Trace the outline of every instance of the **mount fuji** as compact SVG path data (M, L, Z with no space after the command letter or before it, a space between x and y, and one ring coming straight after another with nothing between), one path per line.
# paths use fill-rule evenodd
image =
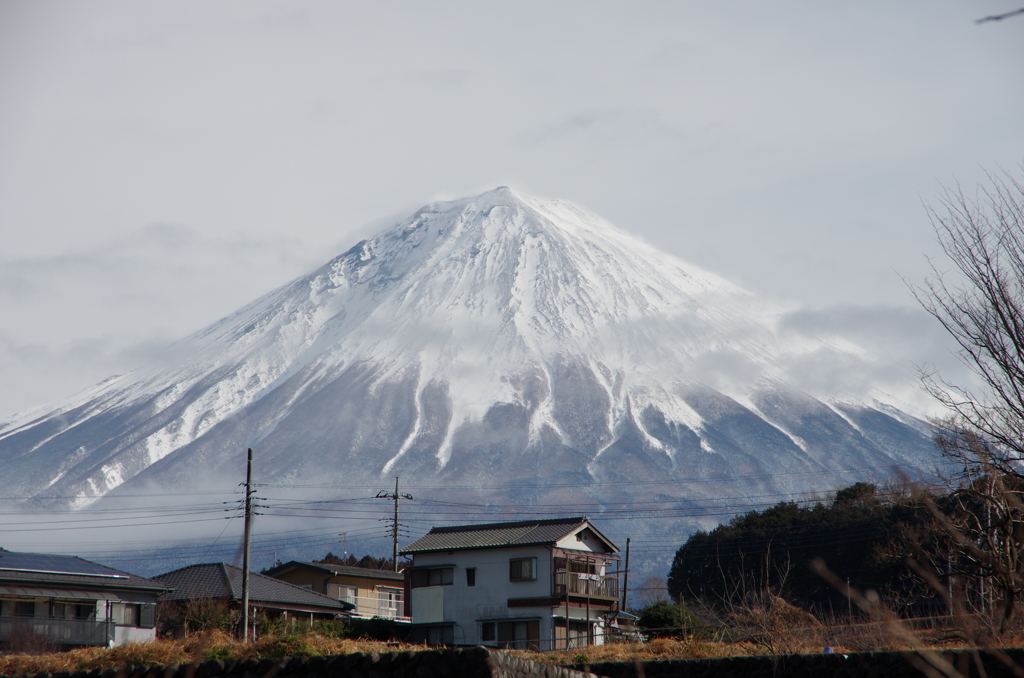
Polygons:
M670 496L695 503L720 495L723 482L752 495L831 489L838 472L851 481L898 468L911 473L936 463L928 426L878 391L851 396L805 389L796 375L834 357L869 361L860 348L837 337L784 336L778 329L783 310L718 277L664 254L570 203L529 198L504 187L470 198L427 205L410 217L173 346L161 364L109 379L51 411L15 417L0 425L0 458L8 491L37 504L79 508L128 489L188 487L221 474L237 478L247 446L258 449L258 476L263 479L373 484L393 475L467 487L507 482L534 491L508 490L519 503L541 500L547 488L575 488L603 501L620 502L630 493L595 489L653 481L671 484Z

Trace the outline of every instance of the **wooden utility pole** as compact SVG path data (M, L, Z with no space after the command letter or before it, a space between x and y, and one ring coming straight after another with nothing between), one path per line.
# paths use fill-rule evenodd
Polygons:
M630 561L630 538L627 536L626 549L626 555L623 586L622 597L622 611L626 612L627 599L628 593L629 559Z
M400 528L399 517L399 506L401 498L412 500L412 496L406 493L399 493L399 477L396 476L395 490L393 494L382 490L376 496L376 498L394 499L394 512L392 528L393 548L393 570L398 572L398 544Z
M252 449L249 447L247 455L247 469L245 485L244 542L243 568L242 579L242 623L243 631L242 636L243 642L248 642L249 638L249 582L251 527L252 503Z

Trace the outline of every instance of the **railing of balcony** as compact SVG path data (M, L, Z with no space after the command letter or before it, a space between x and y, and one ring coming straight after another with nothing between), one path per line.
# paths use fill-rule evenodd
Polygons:
M563 570L554 572L554 589L555 595L569 594L599 597L618 598L619 593L618 579L614 576L569 572Z
M5 616L0 618L0 641L7 641L20 636L39 636L61 645L107 646L114 636L114 623L104 621Z
M404 594L377 591L365 596L342 595L339 600L353 604L357 607L351 614L356 618L371 618L376 617L401 621L410 621L410 617L406 615L404 598Z

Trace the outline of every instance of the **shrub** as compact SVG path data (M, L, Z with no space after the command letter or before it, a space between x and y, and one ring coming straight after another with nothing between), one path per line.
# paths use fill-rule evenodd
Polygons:
M639 614L638 626L644 630L653 637L665 637L685 635L691 635L703 628L702 622L695 616L687 611L684 606L674 604L664 601L659 601L642 609Z

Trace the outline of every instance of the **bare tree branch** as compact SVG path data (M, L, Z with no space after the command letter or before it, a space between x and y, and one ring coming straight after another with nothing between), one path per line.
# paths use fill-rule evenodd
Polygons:
M987 22L1000 21L1004 19L1019 15L1024 13L1024 8L997 15L992 15L984 17L975 21L976 24L981 24Z

